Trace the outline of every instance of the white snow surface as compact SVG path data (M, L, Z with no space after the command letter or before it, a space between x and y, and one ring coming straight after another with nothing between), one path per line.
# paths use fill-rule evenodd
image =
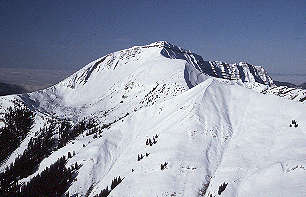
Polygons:
M204 183L210 182L207 194L217 195L218 187L224 182L229 183L222 196L289 196L304 196L306 192L304 185L306 178L306 162L305 158L306 144L305 119L303 115L305 108L303 104L290 102L274 96L266 96L235 85L225 85L213 79L208 79L203 83L175 98L139 111L125 121L119 123L106 131L103 137L92 141L73 158L69 161L68 165L78 162L83 165L79 172L78 180L69 189L70 194L76 193L84 195L93 183L94 187L90 196L97 194L104 188L110 185L113 178L119 176L124 177L123 182L111 192L111 196L197 196ZM145 141L158 133L157 143L152 146L146 146ZM289 124L292 119L296 119L299 124L299 128L290 128ZM141 161L137 161L137 154L151 153ZM159 165L168 161L167 169L161 171Z
M28 142L45 122L46 117L53 115L59 118L70 118L76 121L84 117L92 117L102 124L112 122L128 113L129 115L103 131L102 136L95 139L91 136L81 135L64 147L54 152L42 161L37 172L19 182L27 182L66 153L75 151L76 155L68 160L67 167L75 163L82 164L77 177L68 190L70 195L84 196L91 186L90 196L94 196L111 184L114 177L124 177L123 181L109 194L113 197L164 196L200 196L200 190L208 186L205 196L250 197L266 196L275 197L283 196L302 197L306 196L306 133L305 104L276 96L267 90L273 88L273 81L262 68L243 63L232 65L220 62L206 62L198 55L163 41L144 46L139 46L109 54L89 64L82 69L58 84L47 89L28 94L0 97L0 113L4 112L14 98L21 99L37 113L34 127L22 144L0 168L2 170L24 151ZM150 146L146 146L146 140L158 134L157 143ZM220 196L218 190L221 183L229 183ZM297 128L288 126L294 118L299 125ZM150 154L137 162L138 154ZM161 170L160 165L168 161L167 169ZM298 92L298 99L302 99L305 92ZM258 92L269 93L265 95Z

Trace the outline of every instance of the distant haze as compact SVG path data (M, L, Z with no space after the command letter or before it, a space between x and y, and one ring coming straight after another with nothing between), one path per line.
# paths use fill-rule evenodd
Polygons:
M306 83L306 74L277 74L273 73L269 75L271 76L273 80L285 82L289 82L296 85L301 85L302 83Z
M305 15L306 11L305 1L301 0L290 1L286 0L255 1L251 0L226 1L222 0L172 1L104 1L96 0L88 1L74 0L66 1L58 0L22 1L0 0L0 68L44 69L55 70L76 70L88 63L108 53L136 45L143 45L159 40L166 40L180 46L191 50L200 55L206 60L219 60L231 63L242 61L246 61L252 64L264 66L270 73L291 74L306 74L305 57L306 46L305 29Z
M25 89L26 92L29 92L49 87L64 79L74 72L71 70L48 69L43 69L21 68L0 68L0 83L4 83L8 84L17 85L24 89Z

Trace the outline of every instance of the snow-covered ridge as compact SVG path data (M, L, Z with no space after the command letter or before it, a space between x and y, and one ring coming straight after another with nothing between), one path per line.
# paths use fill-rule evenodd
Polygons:
M45 90L33 93L28 96L36 103L42 111L49 113L63 114L62 111L66 111L65 116L70 112L71 115L78 113L85 110L89 113L104 113L109 112L108 117L118 109L120 108L121 102L129 103L130 112L154 103L163 101L173 97L195 86L210 77L215 77L236 83L248 88L264 93L279 95L275 88L273 91L267 91L274 86L272 80L262 66L254 66L247 63L241 62L237 64L229 64L218 61L204 61L201 56L179 47L165 41L159 41L143 46L136 46L108 54L90 63L69 77L58 84ZM287 96L283 94L285 98L302 101L305 96L305 91L293 91L289 94L296 93L296 95ZM151 91L156 87L155 92Z
M79 84L85 84L93 73L98 72L104 69L114 69L118 66L132 62L141 64L143 59L152 58L142 54L145 50L151 50L156 55L160 54L164 57L172 59L181 59L186 61L202 73L215 77L232 80L240 80L244 82L254 83L255 82L271 86L273 83L272 79L261 66L256 66L243 62L236 64L230 64L218 61L204 61L201 56L165 41L161 41L142 46L136 46L106 55L92 62L61 83L70 88L75 88Z
M166 48L174 50L181 53L191 53L191 52L178 47L169 43L165 41L158 41L160 42L155 42L147 45L141 46L134 46L128 49L126 49L111 53L100 58L90 63L80 70L75 73L71 76L62 82L60 83L67 86L71 88L75 88L77 84L85 84L88 80L90 78L91 74L95 72L99 72L100 68L102 70L106 68L107 69L111 69L115 70L119 63L120 64L126 64L131 62L132 61L136 61L140 58L142 51L151 48L159 49L157 48ZM157 50L158 53L161 50Z

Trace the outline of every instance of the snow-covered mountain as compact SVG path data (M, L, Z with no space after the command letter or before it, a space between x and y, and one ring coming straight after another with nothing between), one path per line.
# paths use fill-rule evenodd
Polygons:
M69 111L72 109L71 115L75 116L77 111L82 114L95 113L101 114L101 110L110 113L114 110L123 106L119 102L125 102L124 106L129 107L128 111L133 111L156 102L159 102L177 95L203 81L209 76L232 80L232 83L237 83L244 86L254 88L255 90L267 93L278 94L278 91L268 91L273 87L273 82L271 78L263 68L259 66L255 66L241 62L237 64L227 64L222 62L212 61L204 61L202 57L187 50L182 49L167 42L162 41L153 43L145 46L139 46L109 54L89 64L65 80L54 86L45 90L36 92L29 94L29 98L44 111L62 116L63 109ZM297 100L306 97L306 91L302 90L290 97ZM156 91L159 92L157 97L153 98ZM98 106L99 111L97 112L94 106ZM54 108L54 103L58 106ZM67 112L63 115L67 116Z
M53 125L49 139L58 139L40 159L36 168L26 175L18 175L18 185L33 184L31 180L51 166L60 158L69 154L66 166L74 170L75 177L64 191L71 196L102 196L101 191L107 188L112 189L108 196L229 196L233 197L256 196L305 196L306 165L305 154L306 147L305 118L304 119L306 90L296 89L286 92L277 88L263 67L251 65L247 63L229 64L217 61L204 61L203 57L166 42L162 41L143 46L137 46L109 54L92 62L63 81L49 88L28 94L0 97L0 120L4 120L8 108L17 100L23 103L36 114L31 130L1 165L2 172L22 154L31 154L27 150L34 146L32 141L48 131L48 126ZM78 127L84 130L72 130L78 134L63 143L62 131L71 132L63 127L63 122L67 121L77 126L83 119L92 119L97 123L93 126ZM110 187L118 176L122 178L115 187ZM0 127L5 128L6 124L0 121ZM72 168L77 163L78 167Z

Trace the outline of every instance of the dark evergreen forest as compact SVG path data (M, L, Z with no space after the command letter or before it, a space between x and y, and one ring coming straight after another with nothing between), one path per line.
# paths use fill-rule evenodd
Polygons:
M64 146L70 141L74 139L81 134L88 130L87 135L100 133L100 129L94 120L90 120L84 119L77 123L73 124L68 120L59 120L51 117L45 124L35 135L35 137L31 138L26 149L23 154L18 156L12 164L6 168L4 172L0 173L0 197L19 196L53 196L62 196L74 179L80 166L76 163L73 167L67 168L65 166L67 159L72 157L70 151L67 158L64 156L58 160L48 168L30 180L27 184L21 185L18 184L18 180L27 177L32 174L37 170L39 165L42 160L50 155L54 151ZM14 106L9 108L4 115L4 120L5 126L0 129L0 160L2 164L21 143L32 129L34 123L35 113L18 101L14 101Z

